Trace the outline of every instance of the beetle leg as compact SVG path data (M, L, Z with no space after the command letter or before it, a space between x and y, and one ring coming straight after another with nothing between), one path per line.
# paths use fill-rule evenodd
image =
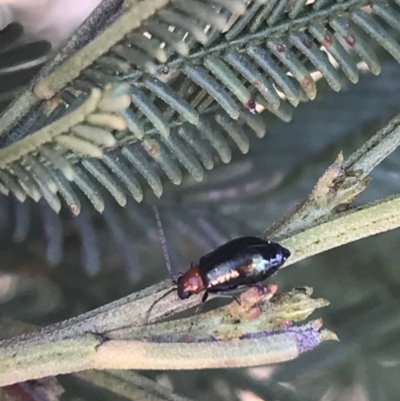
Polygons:
M191 319L190 323L189 332L191 331L193 326L196 324L198 317L198 316L202 309L204 305L204 302L202 302L196 309L194 314ZM203 297L204 299L204 296Z
M202 298L202 303L196 308L195 313L191 321L189 330L190 332L193 326L196 322L198 317L198 315L201 311L209 295L208 291L205 291L205 292Z
M236 295L232 295L232 297L241 307L241 303L239 299Z

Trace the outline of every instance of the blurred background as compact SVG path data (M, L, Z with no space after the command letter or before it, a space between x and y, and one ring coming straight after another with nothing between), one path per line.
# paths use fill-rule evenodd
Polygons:
M71 317L107 303L166 278L167 274L151 205L158 205L164 226L174 269L184 271L204 254L230 239L245 235L257 235L285 214L311 190L319 176L334 160L341 150L346 157L400 111L400 66L388 56L381 54L382 72L377 78L365 71L357 85L348 87L337 94L320 85L323 93L313 102L299 104L289 124L271 116L264 139L251 138L249 154L234 153L230 165L219 164L199 183L187 177L179 187L166 182L161 200L147 192L141 205L132 200L122 209L110 196L103 214L99 214L88 204L83 203L81 215L74 218L63 212L60 219L45 203L34 204L30 199L22 204L13 198L0 197L0 309L2 313L30 323L45 325ZM289 401L300 400L398 400L400 392L400 280L399 254L400 234L397 230L341 247L289 267L271 279L282 291L305 285L313 287L315 296L328 299L332 305L317 312L324 318L326 327L337 333L341 342L327 343L293 361L279 365L249 369L143 373L178 392L196 400ZM59 45L88 15L89 5L65 22L63 12L55 13L44 30L42 14L29 13L28 1L16 1L0 2L0 65L0 106L4 108ZM372 173L373 182L356 203L363 204L398 192L400 185L400 155L397 150ZM64 400L118 400L118 396L69 377L61 377L60 382L66 389ZM9 25L13 20L28 26L25 36L18 25ZM20 20L16 11L20 5L26 12Z

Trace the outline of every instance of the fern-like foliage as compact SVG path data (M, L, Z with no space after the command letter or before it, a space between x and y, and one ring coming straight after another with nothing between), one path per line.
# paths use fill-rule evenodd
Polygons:
M121 206L125 205L127 191L139 202L143 197L142 186L132 172L132 167L144 178L156 196L160 197L163 189L160 168L172 183L179 185L182 180L182 166L196 181L202 181L205 171L213 168L216 159L226 163L231 160L233 143L243 154L249 150L248 132L252 132L261 139L265 133L265 113L258 113L262 108L286 120L290 120L290 108L317 96L317 86L311 72L318 71L335 91L341 90L344 75L352 84L359 80L358 62L363 61L375 75L381 71L369 38L373 39L400 62L400 46L390 27L400 32L399 4L390 1L354 0L341 1L319 0L307 5L305 0L258 0L248 2L240 0L146 0L141 2L125 1L120 17L84 48L59 68L68 77L62 85L55 79L45 78L34 86L34 93L40 98L48 98L57 94L63 103L42 125L63 115L67 129L49 139L46 127L31 134L38 126L26 124L13 129L6 135L17 140L0 151L0 188L3 193L13 192L22 202L27 195L36 200L43 196L56 212L60 209L59 192L75 213L79 212L79 200L65 178L74 181L99 212L104 210L104 201L99 190L99 185L105 188ZM130 107L112 107L109 103L104 112L116 112L120 115L102 119L95 110L95 117L86 116L84 124L67 122L75 105L95 87L101 88L110 83L119 90L121 82L127 84ZM44 103L36 116L43 116L48 103ZM74 72L72 65L82 59L81 68Z
M22 202L29 196L36 202L43 197L56 212L60 211L61 203L58 193L62 195L73 214L79 214L80 208L79 199L67 181L73 180L92 202L95 207L100 211L104 210L104 205L97 195L97 191L78 166L72 165L63 151L67 149L98 158L103 156L103 152L99 145L110 146L115 144L116 140L109 130L116 129L123 129L126 125L125 120L114 113L124 108L129 104L128 96L93 90L91 96L78 106L76 102L70 105L68 114L19 141L0 150L0 158L3 164L0 173L1 182L0 191L5 195L12 191L16 198ZM96 167L95 161L87 159L83 161L89 170ZM122 193L118 200L121 205L126 204L126 199ZM134 191L133 196L141 199L143 194L139 191ZM106 174L102 174L102 184L107 186ZM51 115L57 114L57 109ZM114 193L119 192L114 187ZM81 103L82 99L75 99ZM65 109L63 104L60 109Z

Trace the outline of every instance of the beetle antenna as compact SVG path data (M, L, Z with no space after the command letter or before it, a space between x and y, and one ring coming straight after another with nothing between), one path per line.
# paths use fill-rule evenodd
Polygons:
M158 208L154 205L152 205L153 210L156 220L159 233L159 236L166 265L167 268L171 279L174 284L176 281L173 274L172 269L171 260L170 262L170 257L166 241L166 239L160 216L160 214Z

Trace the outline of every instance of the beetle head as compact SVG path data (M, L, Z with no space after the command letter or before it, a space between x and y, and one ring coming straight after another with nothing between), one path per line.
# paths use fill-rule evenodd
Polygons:
M185 282L184 282L182 274L179 274L177 280L176 279L177 289L177 293L179 298L183 300L189 298L192 294L186 290Z

